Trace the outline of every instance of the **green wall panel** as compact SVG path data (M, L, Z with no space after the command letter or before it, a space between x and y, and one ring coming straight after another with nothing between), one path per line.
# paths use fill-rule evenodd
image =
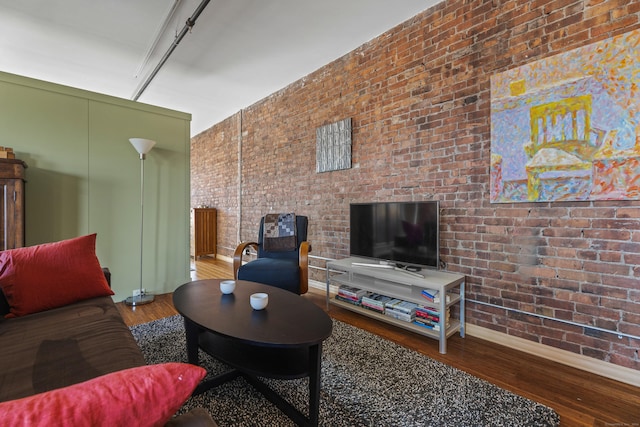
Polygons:
M90 233L98 233L97 253L101 263L111 269L115 300L121 301L139 286L140 270L140 159L127 139L134 137L152 138L158 142L145 161L145 201L143 285L149 292L162 293L171 291L189 279L189 150L190 114L183 113L0 72L0 145L14 148L17 157L27 162L26 209L26 244L30 245L60 240Z
M13 148L17 156L28 165L26 172L26 219L25 236L27 245L55 241L84 234L88 232L87 213L87 168L88 100L10 83L0 82L0 145Z
M90 107L90 138L89 159L90 193L101 197L91 197L90 214L90 227L101 235L111 235L110 244L102 246L103 258L123 267L121 271L112 271L113 286L128 294L139 286L140 258L140 157L128 140L131 136L156 140L156 144L146 157L144 164L145 182L143 268L143 286L156 292L169 292L188 280L189 222L189 180L188 169L189 131L183 120L161 115L118 107L108 104L91 102ZM125 245L127 251L122 250L121 244Z

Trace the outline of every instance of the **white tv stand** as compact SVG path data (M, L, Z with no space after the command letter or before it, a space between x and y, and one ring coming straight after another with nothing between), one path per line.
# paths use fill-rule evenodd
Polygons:
M423 270L418 273L402 271L389 266L382 266L374 260L353 257L327 263L326 298L328 309L330 304L365 315L426 336L439 340L439 350L441 354L446 354L446 339L458 331L462 338L465 334L465 322L464 318L465 308L465 275L432 270ZM408 322L400 320L345 302L330 297L330 283L345 285L434 308L440 313L439 330L434 330ZM422 289L430 289L439 291L440 299L438 303L432 303L421 296ZM448 328L444 314L447 309L459 304L459 319L450 318Z

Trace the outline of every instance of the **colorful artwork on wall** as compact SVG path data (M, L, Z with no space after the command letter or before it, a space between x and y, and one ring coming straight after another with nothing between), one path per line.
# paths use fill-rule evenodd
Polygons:
M490 201L496 203L595 200L640 200L640 29L491 76L491 174Z

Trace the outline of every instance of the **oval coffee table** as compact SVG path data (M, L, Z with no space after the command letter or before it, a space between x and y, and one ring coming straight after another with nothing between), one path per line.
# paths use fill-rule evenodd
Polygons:
M253 282L237 281L234 293L227 295L222 294L219 288L221 279L210 279L190 282L181 286L174 292L173 301L175 308L184 317L187 346L188 363L198 364L198 347L202 349L213 357L231 366L232 370L209 380L199 386L194 393L199 393L241 376L273 403L298 425L317 425L319 410L322 342L331 335L333 324L327 313L307 299L285 290ZM257 377L285 379L303 378L309 375L309 415L308 418ZM269 295L268 306L262 310L253 310L249 304L250 294L264 292Z

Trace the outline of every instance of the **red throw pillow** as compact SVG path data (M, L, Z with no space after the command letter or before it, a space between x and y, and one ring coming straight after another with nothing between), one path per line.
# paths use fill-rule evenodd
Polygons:
M81 383L20 399L0 403L0 418L2 424L15 427L62 426L163 426L188 398L207 372L204 368L184 363L167 363L156 365L149 365L115 372Z
M95 253L96 234L89 235L62 241L0 252L0 286L10 306L10 313L4 317L17 317L58 307L82 300L100 296L106 296L115 294L110 289Z

